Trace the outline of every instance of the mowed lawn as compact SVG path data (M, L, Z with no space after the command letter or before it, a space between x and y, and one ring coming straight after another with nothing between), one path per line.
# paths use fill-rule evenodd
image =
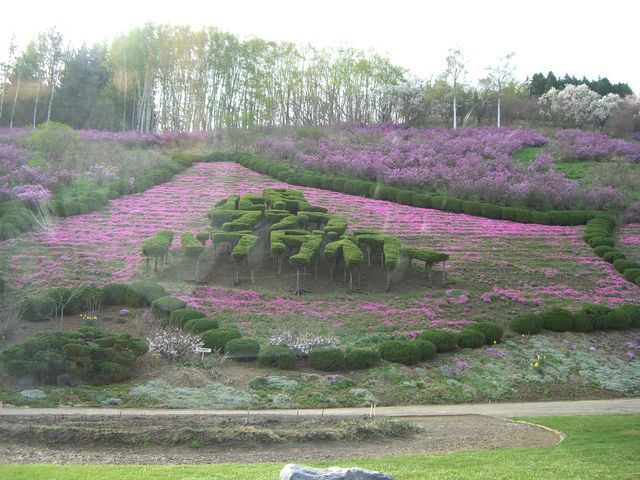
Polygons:
M522 419L562 431L567 439L559 445L544 448L508 449L427 456L392 457L332 462L343 466L355 465L387 472L399 480L445 479L602 479L637 479L640 475L640 415L615 415L607 416L546 417ZM206 466L96 466L8 465L0 466L0 479L15 480L71 480L90 479L95 480L128 479L132 480L145 479L190 480L241 479L268 480L277 479L282 464L227 464ZM321 467L328 464L314 464Z

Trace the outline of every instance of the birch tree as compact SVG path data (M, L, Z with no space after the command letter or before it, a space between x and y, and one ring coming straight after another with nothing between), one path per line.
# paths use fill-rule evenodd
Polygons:
M450 49L449 54L446 58L447 67L445 73L446 78L451 80L453 95L453 129L457 129L457 98L459 86L463 80L466 73L464 62L464 57L462 51L458 48L454 49Z
M500 59L499 63L495 66L487 67L488 74L487 79L489 84L493 89L497 96L497 116L496 123L497 127L501 127L501 110L502 90L506 84L513 80L513 74L515 66L513 65L512 60L515 54L514 52L510 52Z

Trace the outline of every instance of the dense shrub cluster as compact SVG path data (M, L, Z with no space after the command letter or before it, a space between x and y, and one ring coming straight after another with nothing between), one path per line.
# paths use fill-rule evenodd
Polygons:
M271 346L261 349L258 355L258 363L263 366L268 367L272 367L280 369L291 369L295 368L297 362L297 358L294 352L289 347L281 345L274 345L276 346Z
M104 384L125 381L131 377L131 368L138 357L147 352L148 347L144 340L127 335L102 332L90 327L86 327L74 332L58 332L35 336L23 342L13 345L0 354L5 371L15 379L29 378L43 384L54 384L62 382L62 376L67 375L73 380L95 384Z
M520 314L511 321L511 329L519 333L526 334L538 333L543 329L562 332L566 331L589 332L596 330L621 330L640 327L640 304L630 304L614 309L602 305L586 304L580 310L573 312L560 308L548 308L538 314L530 313Z

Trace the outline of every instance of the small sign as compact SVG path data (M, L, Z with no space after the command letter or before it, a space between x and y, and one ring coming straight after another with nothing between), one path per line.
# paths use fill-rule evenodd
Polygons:
M211 353L213 349L209 348L198 347L194 350L198 353Z

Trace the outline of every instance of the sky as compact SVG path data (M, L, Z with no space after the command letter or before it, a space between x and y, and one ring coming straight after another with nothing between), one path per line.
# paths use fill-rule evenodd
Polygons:
M246 38L252 37L325 47L352 47L381 54L419 78L435 77L443 71L449 49L460 48L466 58L467 80L473 83L486 74L486 68L497 64L508 52L514 52L515 78L521 81L535 73L552 71L560 77L566 73L591 79L606 75L613 83L626 81L636 93L640 92L640 68L637 63L638 53L637 23L640 18L640 2L631 0L612 0L591 5L583 0L474 1L362 0L190 0L170 1L162 0L111 0L107 2L93 2L72 0L8 2L2 7L3 20L0 32L0 59L6 59L11 35L15 34L20 47L49 27L57 27L71 46L107 41L117 35L149 22L199 27L210 25Z

